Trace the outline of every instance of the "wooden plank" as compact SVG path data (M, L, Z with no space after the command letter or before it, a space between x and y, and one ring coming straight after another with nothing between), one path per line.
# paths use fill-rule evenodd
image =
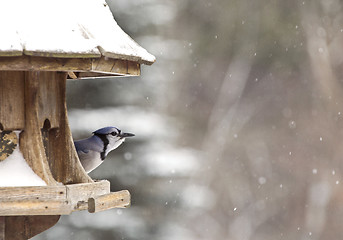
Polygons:
M122 76L126 76L123 74L109 73L105 73L89 72L77 72L76 74L75 72L76 78L76 79L80 79L93 78L101 78L105 77Z
M136 76L140 75L140 64L136 62L124 60L107 58L106 57L103 57L98 59L93 59L92 72L105 73L111 73L120 75L131 76Z
M8 71L0 71L0 124L3 126L4 130L24 129L25 123L24 97L24 72Z
M85 210L88 209L88 199L97 196L106 194L110 192L110 184L107 180L103 180L103 181L91 183L78 184L72 185L74 184L68 185L66 186L67 190L67 197L68 201L73 207L73 211Z
M66 187L62 185L60 186L45 186L23 187L0 187L0 204L3 202L19 201L24 200L30 197L30 199L35 199L44 201L50 199L65 200L67 196L66 191Z
M27 187L0 187L0 216L45 215L67 215L74 211L86 210L87 208L91 213L113 208L122 208L130 206L130 194L127 190L111 193L110 192L110 183L106 180L92 183L73 184L62 186L49 186Z
M60 217L60 216L57 215L53 216L9 216L5 218L5 222L6 226L5 228L6 240L25 240L30 239L34 236L48 229L57 223Z
M52 215L71 214L71 208L68 204L66 200L66 186L40 186L38 187L0 187L0 216L32 215Z
M141 74L140 68L140 64L136 62L132 61L128 61L128 70L127 70L129 75L133 75L138 76Z
M140 64L136 62L132 61L123 60L117 59L112 59L103 57L99 58L60 58L42 57L28 56L22 55L24 56L10 57L0 57L0 71L52 71L75 72L83 72L78 74L85 76L86 72L92 72L102 74L106 74L109 76L117 75L124 76L140 76Z
M74 72L70 71L68 73L68 78L75 79L77 79L77 76Z
M38 108L39 120L39 124L40 128L43 128L44 123L47 118L50 124L50 128L59 128L59 122L60 118L61 110L64 106L59 104L63 95L61 92L65 89L62 89L60 81L64 81L61 78L60 73L52 72L40 71L36 74L38 74L39 81L38 96L38 102L39 110Z
M1 216L0 217L0 240L4 240L5 238L5 217Z
M59 128L53 128L48 131L48 140L47 153L50 169L54 177L58 182L62 182L64 184L87 183L92 183L93 181L84 170L77 155L74 144L68 121L66 105L66 79L67 73L56 73L56 81L58 82L59 96L58 101L56 105L59 106L59 111L58 116Z
M98 59L94 62L93 69L94 71L103 72L111 72L112 69L115 63L114 59L102 57Z
M5 216L33 215L69 215L72 211L71 206L64 200L55 200L51 199L46 201L43 201L39 199L32 199L28 198L28 199L20 201L4 202L0 202L0 215Z
M0 71L76 71L81 70L88 71L92 69L92 58L62 58L42 57L28 56L22 55L24 56L12 57L0 57Z
M115 208L125 208L130 206L130 195L129 191L125 190L122 191L114 192L107 194L90 198L88 201L88 212L93 213L110 209Z
M24 157L28 164L35 173L49 185L57 185L57 184L51 173L44 148L43 141L41 130L44 124L40 124L40 117L39 117L41 108L40 103L40 98L39 91L40 83L39 72L33 71L25 72L25 130L20 135L20 149Z

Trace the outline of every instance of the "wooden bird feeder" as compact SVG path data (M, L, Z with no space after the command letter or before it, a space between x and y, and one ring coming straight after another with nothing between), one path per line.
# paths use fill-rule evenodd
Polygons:
M15 130L21 131L19 139L20 150L31 169L45 182L47 186L0 187L0 239L28 239L54 225L61 215L67 215L74 211L85 210L96 212L118 207L127 207L131 204L129 191L110 192L110 184L107 180L93 181L84 170L77 156L68 122L65 99L67 78L79 78L105 76L140 76L140 64L153 64L155 58L131 39L116 23L106 3L100 0L61 0L57 1L43 0L1 1L0 34L0 133Z

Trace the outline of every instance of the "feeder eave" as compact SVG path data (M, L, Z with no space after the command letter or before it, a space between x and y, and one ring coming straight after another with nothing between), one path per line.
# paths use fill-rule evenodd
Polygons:
M155 61L155 57L138 44L118 26L107 4L104 0L68 0L52 1L36 0L30 1L23 0L2 2L1 1L0 6L4 13L0 15L0 30L2 37L0 44L0 58L9 58L21 56L24 59L29 59L26 57L48 59L44 68L51 72L51 67L48 66L51 62L60 63L62 58L71 59L77 59L81 61L88 59L92 62L103 62L98 59L114 61L135 63L140 69L140 64L152 65ZM58 71L93 72L99 72L96 66L93 63L91 67L82 65L76 66L72 69L66 68L62 65L58 67ZM122 72L115 72L115 66L113 65L105 70L101 67L100 72L112 75L126 75L131 76L130 71ZM71 17L65 18L60 13L65 11L65 9L77 9L77 11L73 11ZM12 70L39 70L34 65L26 69L17 69L13 68ZM141 72L137 68L134 73ZM17 14L12 14L14 8ZM19 10L17 6L22 6ZM51 61L51 59L56 59L56 61ZM0 66L0 70L5 67Z

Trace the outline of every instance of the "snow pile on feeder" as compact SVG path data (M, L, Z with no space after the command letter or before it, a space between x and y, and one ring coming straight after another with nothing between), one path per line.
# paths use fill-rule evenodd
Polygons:
M20 131L13 131L15 132L8 131L0 132L0 187L25 186L46 186L46 184L41 178L37 176L29 166L20 151L18 140Z

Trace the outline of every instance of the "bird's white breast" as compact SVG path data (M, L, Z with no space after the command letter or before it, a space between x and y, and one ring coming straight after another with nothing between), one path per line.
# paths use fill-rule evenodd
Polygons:
M79 156L79 157L84 168L87 173L91 172L93 170L99 166L103 161L101 158L100 153L95 151L89 151L86 153L82 152L78 152Z

